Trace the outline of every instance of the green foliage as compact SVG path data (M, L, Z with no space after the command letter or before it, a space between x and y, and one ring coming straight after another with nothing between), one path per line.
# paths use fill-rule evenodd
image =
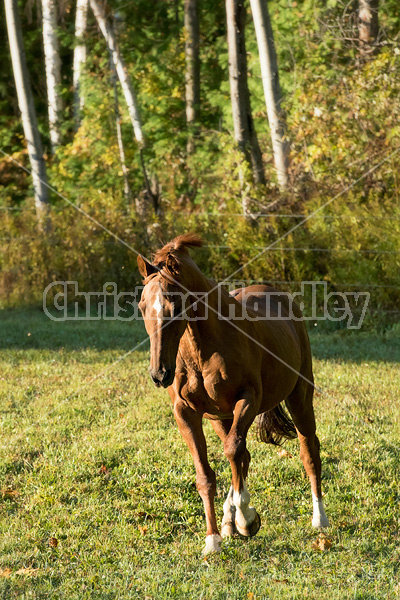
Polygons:
M233 141L229 86L224 5L206 0L200 3L201 53L201 115L192 156L186 154L183 5L175 2L151 3L139 0L128 5L122 1L109 3L119 17L116 27L122 52L137 94L147 142L143 157L149 178L157 177L162 201L157 215L146 197L142 164L121 90L119 94L123 138L133 198L129 203L123 197L123 179L118 150L108 51L91 17L87 34L88 56L83 85L86 100L81 127L73 134L71 63L73 44L73 13L68 2L60 21L66 107L63 128L65 143L53 158L48 157L49 182L66 200L52 194L52 231L49 238L37 231L32 206L31 180L7 159L0 159L0 170L5 185L0 191L0 206L19 210L6 210L0 224L2 304L39 300L43 289L51 280L67 277L98 288L113 275L125 290L138 280L134 254L72 208L69 202L83 209L126 242L148 255L175 234L192 229L203 235L207 246L197 254L200 266L215 279L223 279L273 243L276 247L250 262L235 278L250 281L287 281L294 292L298 281L316 279L327 281L333 290L352 285L351 290L372 291L371 306L383 316L398 310L399 222L399 154L381 165L281 241L277 239L301 222L301 218L263 217L251 221L241 217L243 192L239 173L245 180L245 192L255 213L271 213L270 204L277 202L277 215L311 214L399 147L400 79L399 51L396 37L400 22L395 0L380 1L380 47L367 61L360 57L355 39L357 24L355 6L338 0L330 2L276 0L269 2L275 37L291 150L291 192L279 193L274 168L255 37L249 8L247 43L251 101L266 170L267 186L254 186ZM42 133L47 131L39 17L22 12L26 47ZM0 132L1 146L29 168L15 102L12 110L1 111ZM10 91L10 59L4 54L4 75L0 75L0 106L5 107Z

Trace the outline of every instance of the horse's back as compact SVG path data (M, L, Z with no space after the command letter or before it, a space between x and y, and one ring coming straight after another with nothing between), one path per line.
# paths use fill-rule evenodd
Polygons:
M254 285L243 288L238 288L229 293L248 310L248 315L255 320L258 314L257 328L261 339L264 338L269 348L272 340L276 349L280 355L279 348L285 348L283 358L287 358L289 363L291 358L297 363L302 373L312 377L311 356L311 350L307 330L299 307L288 293L267 285ZM299 360L294 359L296 354Z
M250 309L256 312L260 317L264 319L269 316L274 319L281 315L284 320L291 320L292 313L296 319L301 319L302 315L300 308L291 300L290 294L277 289L272 286L264 285L253 285L243 288L238 288L230 292L230 295Z

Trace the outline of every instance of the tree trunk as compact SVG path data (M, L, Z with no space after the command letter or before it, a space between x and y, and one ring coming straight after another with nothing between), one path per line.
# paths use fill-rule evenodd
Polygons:
M251 168L255 182L265 184L265 178L261 154L252 116L247 76L247 63L245 41L245 27L246 13L243 0L226 0L227 29L229 64L229 75L235 140Z
M195 134L195 125L198 119L199 114L200 96L200 69L199 46L199 24L197 0L185 0L184 5L185 54L186 68L185 78L186 114L186 120L188 128L188 134L187 153L192 153L194 149L194 143L193 138Z
M369 50L371 45L375 43L377 38L379 27L378 14L379 0L359 0L359 38L362 51Z
M268 8L267 0L250 0L258 45L263 86L271 136L275 167L277 172L278 182L281 188L286 188L288 184L288 169L289 143L285 140L286 126L281 106L281 95L277 60L272 30Z
M136 96L132 85L124 62L119 50L114 32L107 20L103 4L98 0L89 0L91 8L93 12L99 27L106 41L108 47L111 53L116 70L128 107L136 140L141 148L143 147L145 142L141 124Z
M118 98L117 85L117 75L114 63L110 51L110 63L112 82L114 97L114 108L116 124L117 138L121 166L124 182L124 195L127 202L129 202L131 198L131 191L129 183L128 170L126 163L122 134L121 121Z
M61 137L60 124L63 105L60 94L61 80L61 67L59 51L59 41L56 33L57 25L57 13L56 0L42 0L43 36L45 63L47 88L48 104L49 126L52 151L54 153L56 149L61 143Z
M32 91L30 85L23 42L22 31L18 11L18 0L5 0L5 7L10 51L18 100L31 166L35 199L36 212L39 222L43 223L48 207L48 192L46 170L40 136L38 128Z
M73 68L74 105L75 126L78 128L80 123L80 115L84 105L84 98L81 87L81 77L82 71L86 62L87 51L86 50L86 44L83 38L86 32L87 24L88 0L77 0L76 6L75 29L75 37L77 44L74 49Z

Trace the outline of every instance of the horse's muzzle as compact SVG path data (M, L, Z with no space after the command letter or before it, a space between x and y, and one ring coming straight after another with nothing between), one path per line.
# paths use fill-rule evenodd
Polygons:
M175 373L175 369L164 369L164 368L158 371L154 371L150 369L150 376L152 380L156 387L162 387L166 388L171 385L174 379Z

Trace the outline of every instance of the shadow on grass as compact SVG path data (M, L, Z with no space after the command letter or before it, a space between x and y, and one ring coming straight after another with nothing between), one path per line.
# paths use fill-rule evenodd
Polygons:
M29 309L8 309L0 311L0 349L40 349L57 350L63 348L70 350L77 350L90 348L98 350L110 350L115 349L128 351L135 347L141 341L146 339L147 335L142 321L111 321L103 320L52 321L40 308L31 308ZM148 342L140 347L144 350L148 348Z
M0 311L0 349L42 349L57 350L63 348L71 350L77 350L91 348L97 350L130 350L138 343L147 338L143 321L82 320L74 321L53 321L39 308L27 308L25 309L9 309ZM318 359L334 359L353 362L373 361L400 362L400 328L396 324L392 329L384 333L342 329L330 332L310 332L310 340L314 357ZM144 351L150 346L145 342L141 347Z
M353 331L345 329L329 333L318 333L310 332L310 339L313 356L318 359L325 360L332 360L356 362L365 362L369 361L384 362L400 362L400 329L395 325L392 329L384 333L354 330Z

